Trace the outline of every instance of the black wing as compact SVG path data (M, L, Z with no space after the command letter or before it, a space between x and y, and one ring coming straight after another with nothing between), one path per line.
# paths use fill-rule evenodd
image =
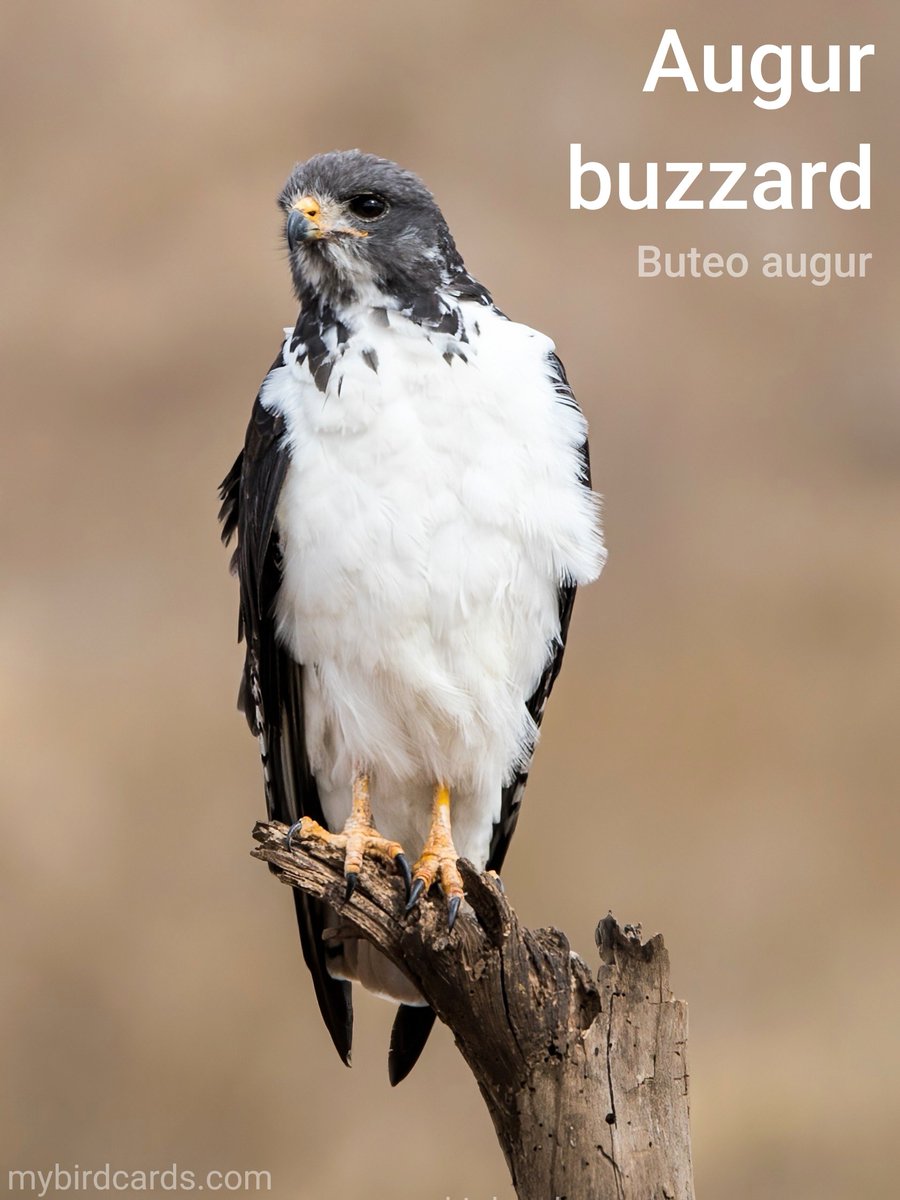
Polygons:
M562 665L568 630L577 589L574 583L563 583L558 590L559 615L560 627L558 636L537 686L527 703L527 708L537 727L540 726L546 704ZM503 788L500 820L494 826L487 869L500 872L516 826L527 780L533 745L527 763L509 784ZM577 408L577 402L568 382L562 362L555 354L550 354L550 363L555 389L560 403ZM588 438L579 449L582 466L581 479L588 488L591 484Z
M249 424L244 448L220 488L222 533L226 545L237 532L237 546L231 563L240 583L239 637L247 644L238 704L260 742L269 819L291 824L306 814L325 824L314 778L310 772L305 743L301 668L278 642L275 631L275 599L282 580L276 522L276 507L288 464L283 417L264 409L257 395ZM304 957L312 975L320 1009L340 1057L349 1065L352 1036L351 985L331 978L327 969L328 952L321 938L326 918L323 905L295 889L293 894ZM281 366L280 355L273 367Z

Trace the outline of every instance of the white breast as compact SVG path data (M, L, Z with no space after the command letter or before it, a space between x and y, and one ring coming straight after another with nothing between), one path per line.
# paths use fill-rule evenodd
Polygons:
M290 360L269 374L261 401L286 417L291 459L277 513L284 564L277 612L281 637L306 670L307 746L328 822L336 826L347 816L353 767L365 766L372 775L373 809L385 835L422 843L434 781L446 782L455 794L454 822L457 849L483 864L501 790L527 750L533 730L525 705L538 682L558 630L557 588L564 579L584 584L598 575L603 559L595 499L579 479L583 417L555 394L545 361L553 346L547 338L474 302L461 305L469 341L458 343L390 312L387 326L361 313L323 394L305 364Z

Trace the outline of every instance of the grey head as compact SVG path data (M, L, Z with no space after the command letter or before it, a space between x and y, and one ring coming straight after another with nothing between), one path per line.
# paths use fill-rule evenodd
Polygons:
M379 305L387 299L400 308L413 308L459 277L469 279L445 221L431 193L415 174L388 160L354 150L323 153L295 166L278 199L285 216L284 231L296 293L302 303L323 302L333 307L354 303Z

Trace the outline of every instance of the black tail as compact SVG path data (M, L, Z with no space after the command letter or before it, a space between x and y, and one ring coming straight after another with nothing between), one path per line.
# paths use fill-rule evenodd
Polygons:
M436 1014L429 1006L413 1006L401 1004L393 1025L388 1060L389 1079L392 1086L399 1084L409 1073L416 1063L425 1045L435 1021Z
M324 905L294 888L293 894L304 957L312 975L318 1004L339 1056L346 1065L350 1066L352 1038L353 1014L350 983L332 979L327 968L327 950L322 941L324 922Z

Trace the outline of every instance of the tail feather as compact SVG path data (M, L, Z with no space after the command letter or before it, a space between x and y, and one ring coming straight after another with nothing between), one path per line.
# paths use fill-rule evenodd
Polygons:
M392 1086L399 1084L410 1072L416 1063L426 1043L436 1018L434 1010L427 1006L415 1006L400 1004L392 1029L388 1061L389 1080Z

